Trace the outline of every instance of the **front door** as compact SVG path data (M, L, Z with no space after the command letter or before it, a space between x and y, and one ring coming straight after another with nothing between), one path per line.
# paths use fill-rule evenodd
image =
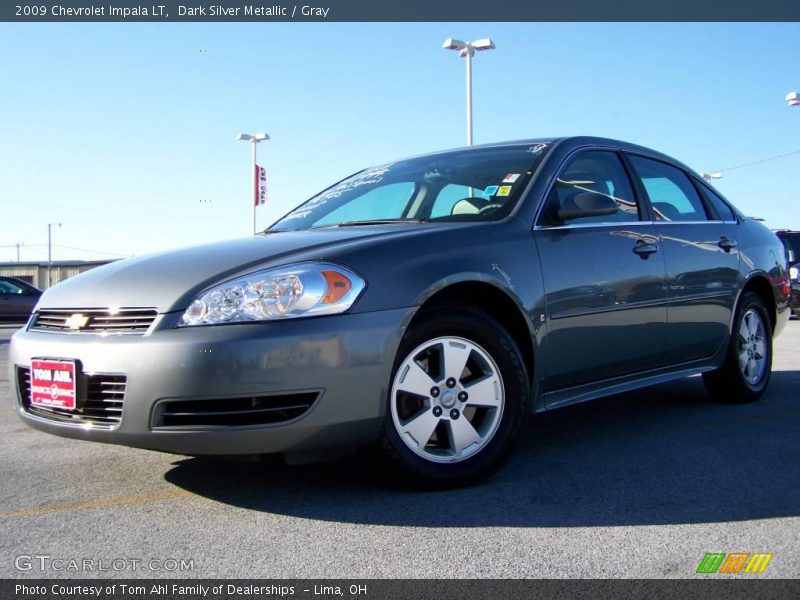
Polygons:
M613 378L660 367L662 363L665 343L666 311L664 303L664 284L665 268L662 247L653 224L644 219L645 212L639 206L626 170L616 152L593 150L577 154L562 170L546 201L535 228L535 238L540 258L545 291L547 330L544 355L547 372L545 392ZM563 220L558 216L575 205L577 196L587 192L599 193L612 199L617 205L616 213Z

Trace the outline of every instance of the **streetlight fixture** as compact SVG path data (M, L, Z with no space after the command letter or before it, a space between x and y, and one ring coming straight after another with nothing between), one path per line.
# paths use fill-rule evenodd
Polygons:
M460 56L466 58L466 92L467 114L467 146L473 145L473 127L472 104L472 58L476 51L483 51L495 49L496 47L492 40L488 38L481 39L470 42L466 42L452 38L447 38L442 45L443 49L458 51Z
M52 277L51 273L52 265L52 240L51 231L53 226L61 227L63 225L59 222L57 223L48 223L48 273L47 278L48 288L52 286Z
M703 173L702 176L703 179L708 181L721 179L723 176L723 174L719 172L715 172L713 173Z
M800 106L800 94L795 91L789 93L784 97L789 106Z
M271 139L267 133L262 132L254 134L239 133L236 139L240 141L249 141L252 146L252 172L253 182L252 186L253 218L253 234L256 235L256 212L257 204L256 204L258 180L256 176L257 155L256 150L257 143Z

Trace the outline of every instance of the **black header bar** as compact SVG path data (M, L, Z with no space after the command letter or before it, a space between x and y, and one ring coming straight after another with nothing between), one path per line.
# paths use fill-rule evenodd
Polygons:
M0 21L19 22L247 22L261 23L297 21L304 22L579 22L627 22L800 21L800 1L796 0L673 0L668 1L642 0L314 0L298 3L276 1L272 4L246 0L188 1L156 0L150 4L134 0L48 0L41 2L22 0L4 0L0 5Z

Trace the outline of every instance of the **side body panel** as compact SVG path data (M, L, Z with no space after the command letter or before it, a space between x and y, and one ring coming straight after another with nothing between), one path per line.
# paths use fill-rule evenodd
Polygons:
M711 357L723 345L727 344L737 291L744 280L739 271L739 253L737 247L727 251L720 247L719 243L722 238L735 239L734 234L735 225L720 222L692 223L671 222L655 224L663 246L667 272L668 322L665 355L665 364L676 364L698 359Z
M664 263L660 252L643 258L632 251L639 242L659 245L653 226L647 222L606 226L539 229L535 233L545 288L548 332L546 356L547 376L544 392L659 367L663 357L666 319L663 290Z

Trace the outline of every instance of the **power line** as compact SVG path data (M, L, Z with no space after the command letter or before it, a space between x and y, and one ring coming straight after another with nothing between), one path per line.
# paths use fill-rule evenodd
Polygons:
M796 150L791 152L770 157L759 160L741 164L726 168L722 169L712 170L708 172L713 173L718 173L727 172L732 170L739 169L764 163L770 161L779 159L794 155L800 154L800 150Z
M88 249L56 244L52 244L53 247L80 251L89 253L121 257L129 257L134 256L131 254L124 254L112 252L92 250ZM47 247L47 244L25 244L24 248L38 248ZM0 248L13 248L17 247L16 243L11 245L6 245L0 246Z
M87 249L63 245L53 244L52 246L61 248L81 251L90 253L108 255L108 256L129 257L133 255L127 254L123 254L111 252L91 250Z

